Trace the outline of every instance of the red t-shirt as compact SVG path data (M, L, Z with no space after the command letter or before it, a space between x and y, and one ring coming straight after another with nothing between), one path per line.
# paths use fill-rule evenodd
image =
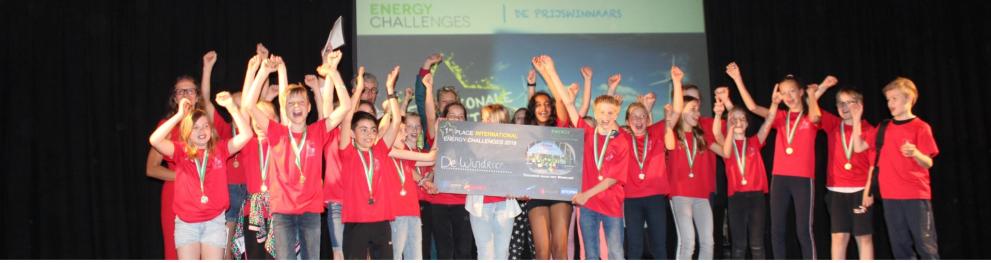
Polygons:
M438 193L439 194L429 195L428 199L432 204L447 205L464 205L466 201L466 194ZM434 145L436 142L434 137L428 135L427 139L430 145Z
M605 142L606 136L598 135L595 128L590 127L583 121L577 121L577 127L584 130L584 143L582 187L583 192L587 191L601 182L599 177L616 179L616 183L605 190L589 198L583 207L587 208L610 217L623 217L624 184L626 183L629 172L631 159L630 154L632 153L629 135L624 132L620 132L608 142L608 148ZM594 160L604 146L606 150L602 163L602 169L598 171ZM594 141L597 137L599 148L595 148Z
M715 193L716 189L716 161L718 157L715 153L709 150L702 151L700 149L698 158L704 159L701 163L708 164L704 166L695 166L697 177L699 174L703 175L703 178L707 178L710 189L710 193ZM703 131L703 134L706 140L711 143L715 141L714 135L712 132L712 128L714 119L711 117L699 117L699 125ZM726 130L725 119L723 123L724 134L728 134Z
M207 163L205 179L201 190L198 171L194 159L202 161L203 149L197 152L198 157L189 157L184 150L185 143L177 140L172 142L174 146L173 157L169 158L175 165L175 197L173 203L173 209L178 217L185 222L190 223L204 222L213 219L225 211L229 206L226 165L225 161L230 155L227 148L228 140L218 140L212 152L207 157ZM201 199L205 195L208 201L204 204Z
M647 127L646 136L632 137L632 143L636 144L635 148L631 145L631 153L629 156L635 159L629 162L630 166L624 190L626 198L638 198L657 195L666 195L670 193L669 180L667 174L666 154L664 142L665 123L662 121ZM644 161L642 170L636 159L638 155ZM639 174L644 174L644 178L640 179ZM632 153L634 149L638 152L636 154Z
M265 156L260 153L268 154L268 164L265 183L270 190L271 188L271 179L276 172L272 164L274 156L269 153L271 149L267 139L262 141L259 146L258 137L252 137L237 155L240 160L240 164L244 171L246 190L250 194L260 193L263 182L261 175L261 162L264 162ZM246 200L244 204L244 211L250 211L251 203ZM270 217L270 211L262 211L266 218Z
M344 188L341 182L341 164L339 150L339 133L334 133L338 136L331 136L324 149L325 164L323 192L324 202L330 202L341 203L343 200L343 196Z
M360 153L351 143L344 149L339 149L342 167L341 181L345 190L343 194L342 213L342 222L347 223L361 223L389 221L394 219L395 198L400 190L397 172L389 156L390 149L383 140L379 140L371 149L374 161L370 160L367 152ZM372 192L370 196L367 178L363 170L365 166L360 159L365 157L365 164L374 165L372 179ZM369 198L375 199L373 203L369 204Z
M413 173L415 172L415 161L396 159L394 164L392 158L388 158L386 162L395 167L397 163L402 169L405 180L400 181L398 173L395 175L397 184L402 186L395 191L391 191L395 202L392 202L395 216L413 216L420 217L418 191L419 187L413 177ZM401 194L405 191L405 195Z
M427 202L432 203L432 195L428 194L424 187L417 187L417 192L418 200ZM425 177L431 173L433 169L433 166L416 167L414 162L414 166L411 171L419 173L421 178ZM428 152L427 149L419 148L414 149L409 149L414 151L424 153Z
M679 196L697 198L709 198L714 189L714 179L709 177L714 177L714 172L709 171L709 166L714 166L714 158L704 158L705 153L709 152L708 147L714 141L707 133L703 137L705 148L697 149L695 160L691 169L688 164L689 156L686 152L685 145L687 141L689 151L696 150L697 147L693 141L694 135L692 132L683 132L684 141L676 139L675 148L667 153L668 157L668 176L670 183L671 190L670 197Z
M815 141L819 125L810 121L805 112L793 112L782 110L778 110L773 121L772 127L776 129L774 162L772 172L775 175L791 176L807 178L813 178L815 175ZM786 116L790 116L791 125L796 125L795 121L798 120L797 128L794 132L794 136L791 145L787 143ZM788 147L792 147L793 151L790 155L785 152Z
M875 135L874 127L864 120L861 121L861 138L868 142L869 148L861 153L852 150L851 159L847 160L844 151L843 141L840 136L845 134L846 143L852 146L852 140L853 126L844 124L842 119L831 113L824 111L821 120L821 127L827 135L828 141L827 152L828 154L827 177L826 187L864 187L866 184L869 170L872 164L871 160L875 153L873 149L873 143ZM846 163L851 163L851 169L848 170L844 167ZM841 125L844 130L841 134Z
M887 127L878 165L879 169L879 186L883 199L918 199L931 200L930 176L929 170L921 166L911 157L904 157L901 152L901 146L906 142L916 145L917 150L923 154L932 157L937 156L939 152L929 124L919 118L915 118L906 122L899 124L893 121Z
M245 184L246 181L240 152L234 154L231 158L227 159L228 184ZM227 127L221 127L217 123L218 129L218 135L222 138L230 139L235 135L232 129L233 125L225 123L219 116L215 116L215 123L219 121ZM222 128L225 132L221 132Z
M274 173L269 174L270 205L273 213L287 214L320 213L324 211L322 191L322 183L323 149L328 139L338 135L340 129L336 128L329 132L326 129L324 120L318 121L306 127L307 138L302 146L300 164L302 168L302 174L296 164L296 155L293 151L288 127L270 120L267 133L267 137L272 145L271 156ZM301 143L303 133L292 133L293 138Z
M761 153L762 144L757 136L753 136L746 139L745 161L744 174L740 173L736 151L738 149L742 152L744 145L742 140L734 140L735 148L731 152L729 158L724 158L725 169L727 180L727 196L732 196L737 192L745 192L760 191L764 193L768 192L767 176ZM742 184L746 178L746 185Z

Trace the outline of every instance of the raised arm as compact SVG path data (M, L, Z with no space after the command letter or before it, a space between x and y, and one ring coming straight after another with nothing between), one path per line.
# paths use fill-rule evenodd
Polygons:
M762 117L766 118L768 112L767 108L759 105L755 102L745 86L742 76L738 66L735 62L731 62L726 68L726 73L732 78L740 93L740 95L744 102L748 110Z
M533 57L532 62L534 67L541 75L556 98L560 98L566 109L570 121L573 126L577 127L579 121L582 121L574 105L574 98L568 95L568 92L561 82L556 71L553 60L550 56L544 55Z
M365 70L364 66L360 66L358 70L353 93L350 99L352 104L347 107L343 107L348 111L344 114L343 125L340 125L340 132L339 149L345 149L351 142L351 138L352 134L351 125L352 118L357 109L357 100L359 100L363 87L364 80L363 77ZM347 99L347 96L340 99L343 100Z
M192 107L192 103L187 99L182 99L179 104L179 107L177 113L171 117L154 131L149 138L149 142L153 148L159 152L164 156L171 158L174 153L174 144L166 138L173 129L190 111Z
M239 152L243 147L251 138L253 134L251 127L242 116L238 106L234 103L230 93L226 92L217 93L216 102L227 110L230 114L237 128L236 133L228 143L228 152L233 155L235 153Z
M276 66L278 74L278 78L279 96L278 95L280 114L280 120L282 121L282 125L289 126L291 125L288 115L287 108L288 90L287 91L288 82L287 71L284 63L280 56L271 56L273 57L269 60Z
M175 172L161 165L163 158L162 154L153 148L149 151L146 163L146 176L154 178L165 181L173 181L175 177Z
M713 108L714 115L712 127L712 132L714 136L714 142L710 149L711 150L721 157L728 158L731 153L730 151L732 146L734 134L730 134L724 137L722 130L722 114L725 110L722 104L716 102Z
M242 112L246 112L250 113L251 118L255 120L256 124L263 130L267 130L269 119L256 105L262 89L267 88L267 76L276 70L276 64L266 59L261 61L260 62L260 68L251 83L248 92L242 92L241 108Z
M608 87L606 95L613 96L617 95L616 94L616 90L618 86L621 82L622 77L620 73L617 73L612 75L608 78L607 85Z
M818 98L815 97L816 93L819 88L818 84L811 84L806 87L807 99L807 103L809 107L809 112L808 116L810 121L813 123L819 123L821 117L821 113L820 108L818 104Z
M407 87L404 91L404 96L401 101L403 101L402 102L399 107L402 114L408 111L409 107L409 103L413 100L414 94L412 87Z
M323 92L325 91L324 88L327 81L319 79L316 75L312 74L308 74L304 76L304 85L307 87L313 92L319 119L326 118L328 113L324 100Z
M433 84L434 84L433 74L431 73L422 76L422 83L424 87L425 91L425 103L424 107L426 116L423 117L426 119L429 126L425 127L428 137L435 137L435 130L427 127L432 127L436 124L438 115L437 116L436 100L434 94Z
M400 159L415 161L420 162L432 162L436 160L437 151L435 149L427 153L418 152L404 149L392 149L388 155L393 158Z
M676 142L674 131L675 132L677 121L683 111L684 97L682 87L682 82L684 74L678 66L672 66L670 73L672 81L672 102L671 111L665 113L666 120L664 141L666 150L674 150Z
M200 97L203 98L205 109L209 120L212 124L215 110L214 106L210 100L211 88L211 82L213 66L214 66L217 59L217 53L212 50L203 55L203 65L201 78Z
M765 143L772 125L773 125L778 109L779 105L782 100L782 98L779 92L778 85L774 85L776 86L772 92L772 102L768 110L768 114L766 117L757 134L759 141L763 144Z
M330 131L339 125L345 119L345 115L352 109L351 101L348 99L347 88L337 68L342 57L341 51L337 50L328 53L326 61L329 61L329 71L324 81L323 91L323 100L324 108L330 110L332 107L334 93L339 99L339 105L330 112L325 121L326 130ZM333 83L334 90L330 91L331 83Z
M528 95L527 100L529 101L530 98L535 94L536 84L536 72L532 67L528 72L527 77L527 81Z
M583 79L583 87L582 104L579 110L579 115L583 117L586 116L590 106L592 81L593 72L592 68L588 66L584 66L581 70L582 75Z
M395 91L395 84L400 72L400 66L396 65L388 75L386 83L387 93L388 94L387 99L389 103L391 116L392 120L390 125L383 138L387 142L394 142L397 134L398 134L398 129L401 124L402 120L399 109L399 103Z
M829 88L833 87L838 83L838 79L835 76L829 75L824 78L824 80L818 85L819 89L815 91L814 98L819 99Z

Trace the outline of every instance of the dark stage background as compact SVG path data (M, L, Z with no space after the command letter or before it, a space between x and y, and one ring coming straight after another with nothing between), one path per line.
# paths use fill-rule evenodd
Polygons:
M282 55L287 61L291 81L298 82L320 62L318 55L334 18L352 13L351 1L1 1L0 76L7 84L0 99L0 142L2 146L0 200L0 225L4 226L0 258L161 258L163 254L159 215L160 182L143 175L149 134L166 112L166 102L176 76L186 74L199 77L202 54L214 48L220 54L213 76L213 93L240 88L244 67L257 42L264 42L274 54ZM991 218L988 193L981 189L991 185L991 148L988 143L991 121L987 77L991 70L991 26L985 16L991 12L991 4L944 1L709 1L705 5L711 78L713 84L732 84L723 72L727 62L735 60L741 65L746 83L758 102L766 105L774 81L791 72L808 81L818 81L827 74L837 75L841 86L859 86L866 95L865 117L874 124L889 115L880 88L896 76L911 77L922 93L914 112L931 124L941 151L932 170L933 201L941 255L945 258L991 258L991 227L984 226ZM829 256L828 218L820 199L815 218L818 255ZM878 258L891 257L885 236L879 232L875 239ZM819 153L817 191L824 192L825 155ZM404 66L404 74L412 74L423 61L396 61ZM825 110L835 112L833 90L820 102ZM343 65L351 65L352 46L346 46ZM770 167L772 145L767 145L764 157ZM819 135L819 149L825 149L825 136ZM352 69L344 67L341 73L351 75Z

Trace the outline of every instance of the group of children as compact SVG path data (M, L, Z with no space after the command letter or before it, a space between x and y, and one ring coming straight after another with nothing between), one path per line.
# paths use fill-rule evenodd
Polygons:
M148 175L166 181L162 194L162 225L166 241L166 257L185 259L319 259L322 212L326 212L334 259L423 259L435 251L437 259L511 259L520 228L532 235L522 243L533 249L533 259L569 259L568 246L572 221L577 221L585 259L641 259L647 250L656 259L667 259L667 223L670 210L678 240L675 259L712 259L715 242L711 197L715 190L717 155L725 163L732 259L763 259L766 216L770 215L773 258L785 259L786 220L794 220L804 259L816 259L812 222L815 195L815 137L821 129L829 138L826 202L830 215L832 258L844 258L851 234L856 241L861 259L872 259L872 185L878 186L885 208L884 214L895 257L938 259L928 172L938 151L929 126L910 112L919 94L911 80L898 78L883 88L893 119L874 127L862 118L864 97L855 89L842 89L836 94L837 115L819 109L818 98L838 81L828 76L822 83L805 86L790 75L775 84L770 106L756 105L735 62L726 67L746 107L733 107L728 88L716 88L712 117L701 117L699 88L681 82L685 74L677 67L671 67L672 97L661 118L652 116L655 93L643 94L626 108L625 125L619 125L622 97L613 94L622 76L609 77L609 93L592 99L590 95L592 68L580 69L585 84L581 106L576 107L579 85L564 86L551 56L535 56L527 80L530 94L527 107L513 111L497 103L480 108L481 122L578 128L585 130L582 187L570 202L532 199L524 196L487 196L438 193L432 182L437 124L442 121L466 121L467 112L454 87L446 86L434 91L432 69L444 58L439 54L429 55L401 102L395 88L400 69L398 65L386 75L386 101L377 109L378 80L360 67L350 90L337 70L342 53L328 50L315 75L308 75L304 85L289 83L284 62L260 44L248 64L241 92L219 92L215 101L229 113L234 125L228 124L209 101L210 74L218 56L213 51L205 55L201 87L189 76L176 80L171 113L149 137ZM767 175L761 153L771 129L777 129L771 176ZM748 135L748 111L765 119L755 134ZM307 125L312 92L319 120ZM551 92L535 91L538 73ZM600 255L600 233L604 237L607 255ZM277 72L277 84L269 85L268 77ZM415 100L415 112L407 112L409 102ZM789 209L794 209L795 219L788 218ZM585 116L591 104L593 116Z

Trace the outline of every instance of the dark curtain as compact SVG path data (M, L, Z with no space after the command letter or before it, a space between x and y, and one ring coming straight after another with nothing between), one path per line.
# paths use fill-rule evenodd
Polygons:
M875 124L890 117L881 88L897 76L909 77L917 84L921 95L913 111L930 124L941 151L931 171L934 213L941 257L946 258L990 258L991 228L984 226L991 219L986 188L991 182L991 150L988 143L991 121L987 75L991 69L991 25L986 17L991 7L985 2L934 1L749 1L709 0L705 4L710 70L710 84L730 86L736 105L743 105L730 78L724 72L728 62L735 61L741 66L745 81L758 104L768 105L773 84L787 74L794 74L805 82L818 82L829 73L840 79L839 87L858 87L865 95L865 118ZM817 200L814 219L816 248L819 258L829 258L830 245L829 220L822 198L825 192L826 144L825 134L820 132L817 145ZM883 230L875 228L875 248L878 258L891 258L890 248ZM819 102L824 110L836 113L834 91L829 91ZM765 148L763 154L769 173L773 162L773 139ZM801 258L796 239L789 248L789 258ZM856 258L855 244L850 242L848 258ZM757 129L754 121L764 121L759 118L751 118L751 128ZM875 214L876 219L883 222L882 214Z
M214 92L239 89L246 61L254 52L254 44L261 41L287 61L291 81L298 82L319 64L319 53L334 18L340 15L351 16L351 1L0 1L3 34L0 38L0 76L7 84L0 98L3 183L0 194L0 225L4 226L1 258L162 258L162 242L159 218L160 182L144 175L148 136L166 111L166 102L177 75L200 76L201 55L212 48L220 53L212 83ZM915 79L922 95L914 111L932 125L941 153L932 169L933 203L943 258L990 258L991 229L981 224L991 219L991 212L980 189L989 185L991 153L987 140L991 118L985 99L991 95L984 80L991 69L991 29L985 16L991 9L988 4L935 1L706 1L705 8L712 84L732 84L722 73L726 63L735 60L741 65L747 83L758 102L766 105L774 81L791 72L808 81L818 81L828 73L838 76L841 86L857 86L865 92L867 119L875 123L888 115L880 88L897 75ZM827 258L829 249L828 218L820 201L815 219L818 254ZM824 192L825 156L819 153L817 191ZM835 111L832 91L820 103L826 111ZM891 256L886 243L877 242L878 257ZM352 65L353 45L347 45L343 65ZM422 61L401 61L407 75ZM772 145L768 145L764 154L769 168ZM820 135L820 152L825 149L825 135ZM351 68L344 66L341 73L351 76ZM330 248L324 240L324 257Z

